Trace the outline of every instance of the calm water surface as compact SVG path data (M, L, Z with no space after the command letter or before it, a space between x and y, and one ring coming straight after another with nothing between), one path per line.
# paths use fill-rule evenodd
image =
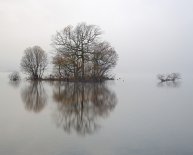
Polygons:
M171 83L159 84L153 76L135 77L125 78L120 80L112 81L102 84L80 83L51 82L29 82L24 80L19 83L10 83L8 80L8 74L4 73L0 73L0 154L5 155L62 155L66 154L73 155L169 155L193 155L193 149L193 83L190 78L184 78L181 83Z

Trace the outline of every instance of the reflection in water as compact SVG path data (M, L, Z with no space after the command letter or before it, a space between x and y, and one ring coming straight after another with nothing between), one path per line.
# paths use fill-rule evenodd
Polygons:
M165 82L160 82L156 85L159 87L170 87L175 88L180 87L181 83L178 81L167 81Z
M115 108L117 102L116 99L115 93L111 92L103 83L72 83L58 82L57 84L56 82L53 92L53 98L54 100L57 104L57 111L55 115L54 114L55 121L58 127L62 127L66 132L71 133L74 129L78 134L82 135L94 133L100 126L97 122L97 118L102 117L107 117L111 111Z
M28 85L23 89L22 88L21 95L22 99L25 105L25 107L28 111L39 112L43 109L46 104L47 100L47 96L42 83L37 81L30 81L30 84Z
M15 80L17 81L9 81L9 83L12 87L17 88L18 88L20 84L20 80Z

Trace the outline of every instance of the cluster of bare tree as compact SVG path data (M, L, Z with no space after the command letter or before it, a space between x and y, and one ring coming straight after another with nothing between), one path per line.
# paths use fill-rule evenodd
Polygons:
M55 72L59 78L74 79L84 79L82 80L89 79L100 80L109 77L109 72L116 64L118 57L116 52L107 41L101 41L100 36L102 34L101 30L98 26L92 25L88 25L84 23L80 23L75 27L69 26L65 27L62 31L57 33L53 38L52 43L55 49L56 53L53 59L53 63L55 67Z
M57 33L52 40L52 44L55 49L55 54L52 62L54 65L55 74L54 78L61 79L83 80L90 79L97 80L101 80L105 78L109 78L109 72L116 64L118 57L116 52L107 41L101 41L100 36L102 34L101 30L98 26L92 25L88 25L84 23L80 23L74 28L70 26L65 27L62 31ZM33 46L35 47L30 47L26 49L22 58L21 63L21 68L23 72L29 75L30 79L36 80L38 79L42 79L42 77L47 65L47 55L43 49L38 46Z

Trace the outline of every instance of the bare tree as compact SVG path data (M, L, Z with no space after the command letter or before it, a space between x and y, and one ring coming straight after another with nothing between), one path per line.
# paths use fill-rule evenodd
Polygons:
M47 55L43 49L41 47L37 46L27 48L24 52L24 55L21 60L21 68L24 73L28 74L30 78L34 80L41 79L46 68L47 64Z
M100 42L102 43L95 44L94 49L93 55L92 58L93 69L92 70L92 76L98 79L100 79L104 77L108 77L108 72L114 67L115 67L118 57L118 56L115 50L111 47L109 43L105 42Z
M72 74L75 79L84 79L87 77L91 77L96 74L94 73L98 72L98 75L103 76L111 69L116 65L117 57L118 57L115 50L111 47L109 43L105 42L101 42L99 37L102 33L100 28L98 26L92 25L88 25L84 23L79 23L74 29L72 26L68 26L63 29L63 31L57 33L53 38L53 45L56 49L56 53L57 57L58 55L65 58L64 61L63 65L66 70L67 71ZM96 70L96 66L98 67ZM100 70L99 72L99 68L100 66ZM95 71L92 70L95 69Z

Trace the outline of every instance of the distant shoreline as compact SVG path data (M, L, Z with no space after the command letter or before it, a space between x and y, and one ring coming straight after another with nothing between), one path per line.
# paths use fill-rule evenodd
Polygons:
M109 78L95 79L74 79L60 78L42 78L38 79L28 79L26 80L37 81L50 81L55 82L53 81L66 82L103 82L111 80L116 80L113 78Z

